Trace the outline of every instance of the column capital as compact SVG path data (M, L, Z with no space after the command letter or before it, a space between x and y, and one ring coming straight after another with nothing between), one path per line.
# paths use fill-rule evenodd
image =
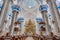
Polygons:
M24 22L24 18L20 17L19 17L17 21L22 22Z
M13 12L17 12L21 11L21 10L20 6L12 4L12 6L11 7Z
M39 10L42 12L47 12L48 8L48 6L46 5L40 5Z

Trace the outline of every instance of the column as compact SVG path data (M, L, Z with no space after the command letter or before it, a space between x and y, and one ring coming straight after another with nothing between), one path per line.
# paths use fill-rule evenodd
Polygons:
M2 34L6 35L6 33L9 33L9 29L10 23L11 22L9 16L12 16L10 15L6 15L5 22L4 23L3 30ZM8 12L9 12L10 6L10 2L9 5ZM10 13L8 13L8 14L9 14Z
M0 17L1 15L2 5L0 5Z
M3 6L3 0L0 0L0 15L1 17L1 13Z
M5 3L1 13L0 24L0 29L2 30L4 23L7 13L9 7L9 3L10 1L9 0L5 0Z
M47 5L40 5L40 10L42 14L43 20L45 23L45 24L47 35L50 35L50 31L48 19L47 15L48 11L47 10Z
M57 20L59 28L59 32L60 30L60 16L58 15L60 15L56 4L56 0L51 0L53 7Z
M13 15L10 28L10 34L14 35L13 34L14 28L14 24L16 21L18 12L16 11L12 11Z
M38 30L38 35L42 35L41 26L40 22L42 22L42 18L36 18L36 22ZM43 25L43 24L42 23L42 25Z
M14 4L10 7L12 7L12 12L13 14L10 27L10 34L13 35L14 29L15 24L14 26L14 24L17 20L17 16L20 10L19 11L20 7L18 5L14 5Z
M47 0L48 6L49 4L50 11L52 15L51 16L52 18L53 30L54 35L58 35L58 26L57 21L54 10L53 11L53 6L51 0Z
M20 36L22 32L22 25L24 21L24 18L23 17L19 17L18 20L18 21L20 24L19 28L20 30Z

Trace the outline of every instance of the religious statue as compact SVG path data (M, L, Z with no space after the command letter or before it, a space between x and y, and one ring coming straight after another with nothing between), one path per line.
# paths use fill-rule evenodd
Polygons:
M28 20L25 25L25 29L24 32L25 30L25 35L35 35L36 29L35 24L32 20Z

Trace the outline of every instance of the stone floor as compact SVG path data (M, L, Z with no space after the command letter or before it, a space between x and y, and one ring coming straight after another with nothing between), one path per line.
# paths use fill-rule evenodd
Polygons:
M31 37L27 37L26 40L35 40Z

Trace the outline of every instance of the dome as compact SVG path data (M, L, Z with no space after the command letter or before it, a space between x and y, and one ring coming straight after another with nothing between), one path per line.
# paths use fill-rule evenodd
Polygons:
M23 4L25 7L30 9L36 6L37 4L38 3L34 0L24 0L23 3Z

